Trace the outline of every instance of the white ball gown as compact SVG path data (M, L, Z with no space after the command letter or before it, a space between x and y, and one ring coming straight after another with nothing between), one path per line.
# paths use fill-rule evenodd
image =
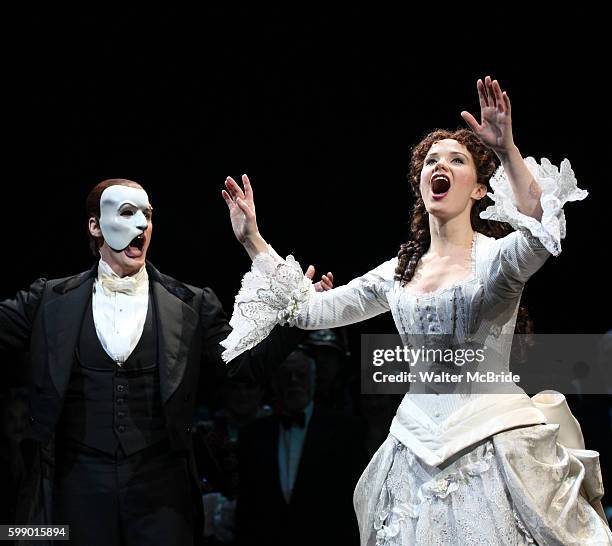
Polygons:
M394 418L387 438L374 456L355 487L354 502L362 546L403 545L612 544L612 535L600 509L603 490L598 452L584 449L580 428L567 407L563 396L541 394L531 398L515 384L503 394L464 392L424 394L412 391L405 395ZM541 221L521 214L514 205L509 182L501 166L491 179L493 205L481 213L482 218L510 223L516 230L498 240L476 232L472 244L472 271L469 277L433 292L417 294L393 279L397 257L343 286L319 294L291 255L284 260L272 249L255 257L251 271L246 274L236 301L231 322L233 331L223 343L226 362L264 339L275 325L287 323L309 330L344 326L390 311L401 337L449 334L454 347L474 341L490 348L485 369L500 372L508 371L511 345L522 290L528 278L540 268L550 255L559 255L565 232L564 203L584 199L588 193L578 188L569 161L564 160L558 168L545 159L538 164L532 157L525 160L543 191L541 199L543 214Z

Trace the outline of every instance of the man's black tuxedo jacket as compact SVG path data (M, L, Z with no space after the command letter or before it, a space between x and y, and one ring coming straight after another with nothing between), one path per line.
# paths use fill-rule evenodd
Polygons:
M297 329L280 327L260 345L237 358L227 367L221 359L222 348L219 344L231 331L227 318L217 297L210 288L201 289L183 284L161 273L147 262L151 292L157 311L158 348L161 397L169 441L174 450L188 452L192 461L191 425L199 387L209 388L215 378L226 373L260 381L267 379L303 336ZM74 355L83 318L97 273L96 263L90 270L75 276L54 280L38 279L28 290L19 292L14 299L0 302L0 350L29 351L31 362L31 393L30 437L43 447L52 437L62 411L64 398L74 361Z

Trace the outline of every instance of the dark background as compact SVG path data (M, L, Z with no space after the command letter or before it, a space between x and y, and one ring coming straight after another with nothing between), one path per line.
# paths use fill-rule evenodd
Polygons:
M213 286L229 312L249 260L234 238L220 193L226 176L247 172L253 181L261 232L282 256L292 252L304 267L313 262L319 272L332 270L339 286L395 255L406 238L412 197L406 179L410 148L430 129L463 127L460 110L479 114L475 80L488 74L498 79L512 100L515 141L524 156L546 157L556 164L568 157L582 187L591 193L585 201L566 205L568 231L561 256L550 260L529 282L526 295L537 333L600 333L612 328L610 316L609 225L611 217L609 91L609 30L602 14L583 8L541 16L506 5L470 11L431 3L416 10L301 8L202 8L190 11L173 8L107 12L93 9L88 12L36 8L4 18L3 109L4 156L0 222L2 271L0 298L10 297L41 275L50 278L71 275L91 267L93 259L88 250L84 204L87 193L97 182L110 177L130 178L143 184L155 209L153 242L148 256L160 271L192 284ZM350 328L351 342L358 347L360 333L395 332L389 314ZM602 460L605 474L610 461Z
M551 259L529 283L527 297L538 332L602 332L612 327L605 304L610 304L609 270L605 260L609 256L610 161L606 41L609 34L596 14L583 10L539 17L531 13L446 11L432 7L420 12L359 9L291 12L268 9L231 9L73 12L52 10L22 14L6 24L15 36L6 52L5 83L12 98L5 102L5 173L0 220L4 266L0 297L7 297L39 276L66 276L92 265L86 241L85 195L94 184L107 177L127 177L143 183L155 208L155 230L149 259L162 271L192 284L213 286L229 310L249 261L234 237L220 193L225 176L247 172L253 180L261 232L280 254L294 253L301 264L334 271L339 285L392 257L406 237L412 197L406 179L410 147L429 129L462 127L461 109L479 114L475 82L489 73L499 80L512 99L515 140L524 156L546 157L556 164L569 157L581 186L591 192L586 201L567 205L568 234L561 257ZM394 331L390 315L358 326L356 331Z
M91 186L107 177L126 177L143 183L155 208L155 228L150 258L159 269L186 282L214 287L228 309L249 262L233 235L220 193L225 176L247 172L253 180L261 232L280 254L293 253L304 266L313 262L319 271L333 270L340 285L393 256L406 237L411 197L406 179L410 146L431 128L463 126L459 113L463 108L478 114L476 79L492 73L512 99L515 140L524 156L547 157L555 164L569 157L581 187L590 191L588 200L567 206L568 234L561 257L551 259L529 283L527 296L538 332L602 332L612 327L604 301L609 303L608 232L610 193L608 119L609 92L605 86L607 31L588 10L538 18L532 14L510 18L507 13L445 12L433 7L422 12L352 9L334 12L227 9L102 12L40 12L23 14L7 22L15 37L6 51L5 83L11 97L5 104L5 175L0 222L4 268L0 297L7 297L39 276L66 276L90 267L83 202ZM358 326L359 331L394 331L389 316Z

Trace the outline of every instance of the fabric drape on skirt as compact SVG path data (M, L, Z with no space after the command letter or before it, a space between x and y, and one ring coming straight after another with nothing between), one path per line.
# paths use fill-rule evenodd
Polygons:
M563 396L559 393L539 394L532 398L535 405L545 413L549 423L516 428L496 434L452 458L439 467L427 465L391 434L376 453L357 484L354 501L363 546L419 544L423 545L520 544L605 545L612 544L612 534L604 518L600 500L604 493L598 452L585 449L579 424L571 414Z

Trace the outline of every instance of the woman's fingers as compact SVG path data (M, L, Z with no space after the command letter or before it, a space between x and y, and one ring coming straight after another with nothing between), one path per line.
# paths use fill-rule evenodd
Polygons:
M487 97L488 105L493 107L497 107L497 103L495 98L495 94L493 90L491 77L490 76L486 76L485 81L485 85L487 92Z
M510 113L510 103L506 92L502 91L501 87L498 80L492 80L491 76L486 76L484 80L478 79L477 84L478 92L481 109L488 107L495 107L500 112ZM471 125L464 115L462 114L467 123Z
M234 201L232 199L226 190L222 190L222 196L228 207L230 211L232 210L235 205Z
M477 83L477 87L479 99L479 103L481 108L481 110L487 107L488 105L486 95L486 91L482 80L478 79Z
M481 128L480 124L477 121L472 114L466 111L462 111L461 116L474 132L478 132Z
M242 199L254 208L253 193L251 184L247 174L242 174L242 181L244 185L244 191L236 181L232 177L228 176L225 181L225 185L228 193L232 200L236 203L238 199Z
M496 99L497 107L499 112L504 112L505 110L505 104L501 88L497 80L494 80L493 83L492 87L494 91Z
M226 182L224 184L227 192L230 196L234 202L237 197L234 187L231 183L228 176L228 178L224 181Z
M253 199L253 195L252 188L249 177L245 174L242 175L242 180L244 187L244 191L246 199L252 201Z
M254 216L253 212L250 208L249 206L244 199L239 197L238 199L237 197L236 203L245 215L247 219L252 219Z
M506 112L508 116L511 116L511 105L509 97L505 91L503 94L503 97L505 105Z
M240 198L244 199L245 195L242 189L236 182L233 178L228 176L225 182L226 187L234 199Z

